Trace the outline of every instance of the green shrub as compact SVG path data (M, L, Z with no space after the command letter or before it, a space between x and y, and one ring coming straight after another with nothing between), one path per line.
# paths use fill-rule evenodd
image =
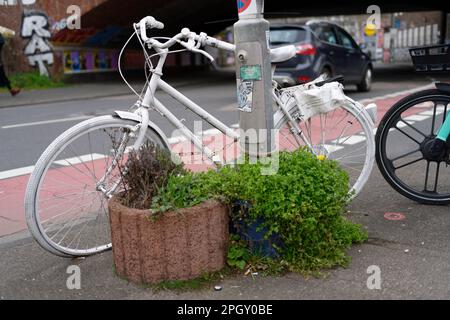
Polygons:
M124 166L120 166L121 179L124 191L119 194L118 197L122 204L132 208L143 209L147 209L151 207L153 196L158 193L158 189L166 185L170 176L184 175L186 172L182 165L177 165L173 163L170 152L151 142L147 142L137 151L131 152ZM118 142L113 141L114 149L118 149Z
M367 237L359 225L353 224L344 217L346 206L349 200L348 192L349 180L347 173L339 167L337 162L327 160L321 161L305 150L300 150L291 153L283 152L279 154L279 171L273 175L261 175L262 164L245 163L232 167L224 167L217 172L211 170L205 173L189 174L178 176L171 175L166 184L153 199L152 208L153 212L163 212L167 210L193 206L211 198L216 198L231 204L238 200L247 200L251 205L247 219L252 221L259 217L263 219L263 225L268 231L267 237L274 233L279 234L284 244L283 248L278 248L283 260L287 262L291 271L310 271L347 264L349 260L344 251L352 244L364 241ZM242 261L241 257L237 253L231 258L237 261ZM237 262L240 268L243 263Z
M26 73L17 73L10 76L11 85L14 87L18 87L26 89L45 89L50 88L63 87L64 83L59 81L55 81L50 78L46 76L42 76L37 72L28 72Z

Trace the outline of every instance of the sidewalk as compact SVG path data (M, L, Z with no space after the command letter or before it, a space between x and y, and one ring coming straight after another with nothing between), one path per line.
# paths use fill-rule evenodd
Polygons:
M4 108L49 103L54 103L66 101L72 101L116 96L133 95L133 93L123 81L110 81L108 82L93 82L77 84L69 84L65 87L39 90L24 90L14 98L7 92L0 92L0 108ZM195 84L209 83L216 81L221 81L225 79L232 79L234 72L226 71L206 71L202 72L190 73L164 78L168 83L177 88ZM131 80L131 84L138 93L142 89L144 84L143 80L139 82Z
M369 230L369 241L365 244L353 247L348 251L353 260L347 269L339 268L326 272L326 277L321 279L311 278L307 279L297 274L290 274L280 277L245 276L241 275L226 278L218 284L223 287L222 291L216 292L211 288L186 292L164 291L156 292L148 288L131 284L119 278L114 274L112 256L110 252L80 260L63 259L45 252L29 238L10 242L11 238L0 238L0 299L201 299L450 299L450 220L448 216L448 206L423 206L404 198L391 190L376 169L363 193L350 205L351 219L364 225ZM76 264L81 268L81 290L70 290L66 289L67 267ZM368 277L367 268L372 265L380 266L381 272L381 290L369 290L366 285ZM392 221L385 218L385 212L402 212L407 218L401 221Z

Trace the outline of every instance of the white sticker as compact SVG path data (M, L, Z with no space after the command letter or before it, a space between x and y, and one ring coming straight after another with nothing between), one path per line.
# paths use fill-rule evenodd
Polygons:
M253 81L242 81L238 78L238 109L243 112L248 112L248 113L252 112L253 89Z

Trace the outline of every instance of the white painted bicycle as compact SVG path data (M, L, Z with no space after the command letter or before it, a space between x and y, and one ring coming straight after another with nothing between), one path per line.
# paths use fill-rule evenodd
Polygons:
M147 38L147 30L153 28L163 29L163 24L148 16L133 26L135 31L123 48L136 35L144 49L149 73L143 94L138 94L130 87L140 98L129 111L117 111L112 115L96 117L78 124L61 134L44 152L38 161L28 183L25 199L26 217L29 229L36 240L43 248L54 254L66 257L88 256L111 248L110 240L107 201L120 190L120 176L118 168L129 150L137 149L148 140L166 149L172 148L166 136L149 117L155 115L162 115L183 134L208 161L217 166L222 165L221 150L212 150L162 103L154 94L158 88L165 92L236 143L239 138L238 132L227 126L161 79L167 55L172 52L168 49L175 45L180 45L186 50L201 54L212 60L211 56L200 48L210 46L234 52L235 46L203 34L197 34L185 28L173 38ZM306 147L318 156L337 160L350 176L350 191L357 195L365 184L373 167L375 149L373 126L376 107L366 108L344 95L342 84L329 80L318 79L310 83L280 90L274 82L272 95L274 103L274 124L279 133L278 150L294 150L300 147ZM285 61L295 56L295 47L289 46L270 50L273 63ZM157 65L153 67L151 57L159 58ZM154 54L150 57L149 51L154 49ZM223 149L232 147L226 144Z

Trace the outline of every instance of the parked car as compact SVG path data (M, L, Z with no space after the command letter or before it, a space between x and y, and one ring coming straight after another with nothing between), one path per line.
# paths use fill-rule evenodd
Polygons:
M297 51L297 55L288 61L277 64L274 79L283 86L290 86L311 81L323 74L328 77L339 75L344 75L346 84L356 84L359 91L370 91L372 82L373 68L371 60L367 54L363 52L351 36L342 28L332 23L326 22L317 22L313 21L303 25L273 25L270 30L270 43L272 48L290 44L296 45Z
M372 43L363 43L359 44L359 46L364 53L366 53L373 62L380 61L384 60L383 59L383 49L381 48L376 47L376 44Z

